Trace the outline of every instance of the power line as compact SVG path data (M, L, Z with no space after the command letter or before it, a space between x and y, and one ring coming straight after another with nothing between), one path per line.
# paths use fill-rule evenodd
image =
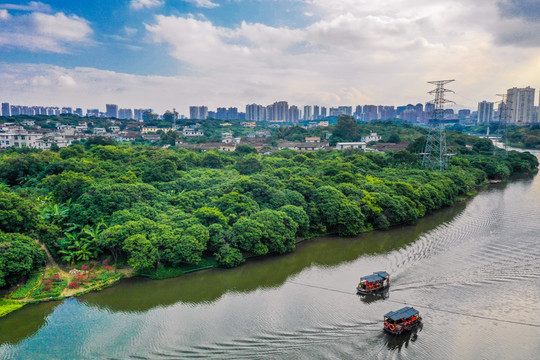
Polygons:
M431 306L411 303L403 301L399 301L387 299L385 301L403 305L407 305L416 307L429 309L435 311L443 312L467 317L478 318L486 320L503 322L526 326L535 327L540 327L540 324L526 323L526 322L503 319L479 315L472 314L445 309L437 308ZM297 285L330 291L344 294L357 296L357 294L354 294L349 291L339 290L341 289L335 289L323 286L308 284L292 281L286 281L289 283Z

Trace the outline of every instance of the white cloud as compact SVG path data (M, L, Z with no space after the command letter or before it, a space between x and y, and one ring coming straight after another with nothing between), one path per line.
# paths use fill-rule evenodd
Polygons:
M57 99L64 99L65 105L95 107L112 102L127 107L151 107L161 111L175 107L185 114L190 104L205 104L212 108L219 106L236 106L241 109L248 103L268 104L280 99L296 105L317 104L328 106L370 104L400 105L430 100L428 80L451 78L458 80L450 86L458 94L449 96L458 103L474 107L479 100L495 100L494 94L511 87L540 84L540 72L537 42L531 40L530 30L519 39L512 38L499 45L504 34L516 33L521 23L518 18L500 19L498 5L491 0L382 0L375 2L371 0L309 0L313 22L308 26L297 28L243 22L233 27L218 26L203 17L157 16L145 26L148 40L164 45L168 53L181 64L182 76L138 76L85 68L66 69L41 65L0 66L0 93L12 103L56 104ZM51 34L16 40L22 43L33 40L36 47L75 42L66 37L67 30L61 27ZM34 90L32 83L46 84ZM4 34L0 31L0 46Z
M145 8L151 8L163 5L163 0L131 0L130 5L131 8L135 10L141 10Z
M9 19L10 15L8 11L4 9L0 9L0 20L5 20Z
M136 34L138 30L135 28L130 27L126 26L124 28L124 32L128 37L132 36Z
M0 9L6 9L22 11L31 11L44 12L46 13L51 11L51 9L49 5L40 2L32 1L27 5L11 4L0 4Z
M92 30L86 20L74 15L67 16L63 13L49 14L35 12L28 14L0 18L0 47L15 48L22 48L33 51L38 51L62 53L67 52L70 45L84 43L91 43L91 38Z
M219 7L219 4L216 3L210 0L184 0L184 1L195 4L195 6L203 8L212 8Z
M361 102L388 103L413 102L429 100L427 80L450 77L458 80L455 85L466 99L466 105L474 106L479 100L492 98L494 93L515 85L509 73L515 74L538 53L531 49L512 49L512 57L507 56L505 50L499 48L494 37L503 36L493 29L500 24L497 5L490 0L480 0L473 2L466 0L412 0L405 3L401 0L383 0L375 2L371 0L309 0L311 11L317 20L307 27L295 29L242 22L240 26L233 28L216 26L208 20L170 16L157 16L155 23L145 26L153 41L168 45L170 55L187 65L194 76L208 76L218 81L235 76L231 86L243 88L246 94L268 93L299 102L327 102L352 104ZM515 39L508 39L507 44L534 46L540 43L531 34L537 32L536 28L522 31L523 45ZM540 73L535 69L529 76L532 84L540 82ZM517 19L509 20L520 24ZM251 98L246 102L258 100Z

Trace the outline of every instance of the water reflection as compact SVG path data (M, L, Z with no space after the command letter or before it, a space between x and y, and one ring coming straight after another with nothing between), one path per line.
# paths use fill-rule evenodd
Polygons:
M401 351L404 347L407 348L411 342L415 342L418 338L419 334L418 333L422 331L423 327L423 323L420 323L416 328L411 331L405 332L401 334L397 335L389 334L384 331L385 337L385 344L388 349L394 351Z
M384 300L389 298L390 290L391 289L387 288L383 290L376 293L363 295L358 295L358 296L363 303L368 304L378 301Z
M143 312L159 306L168 306L179 302L194 304L215 302L227 293L248 292L282 286L288 279L313 266L331 268L357 259L362 256L380 254L404 247L413 242L421 235L452 219L465 208L466 203L462 202L452 207L443 209L427 216L411 226L398 226L386 231L366 233L356 238L322 237L299 243L295 252L279 256L269 256L253 259L236 269L213 269L187 274L178 278L162 280L126 279L115 286L98 293L88 294L80 299L88 305L108 308L112 311L133 312Z
M39 331L39 329L46 325L46 319L61 302L48 302L44 303L27 305L21 309L2 318L0 322L0 344L15 344L26 338L31 336Z
M52 303L27 308L0 321L0 335L22 326L32 325L29 331L2 338L4 343L21 341L16 346L0 345L0 358L12 359L183 358L267 358L276 359L349 358L353 357L407 359L534 358L538 342L538 329L487 321L433 310L438 308L491 317L527 320L531 313L538 313L540 279L538 237L540 226L537 220L540 204L529 199L540 198L540 181L532 182L528 180L490 186L467 204L463 203L428 216L413 226L397 227L388 231L365 234L355 239L326 237L301 243L296 252L284 256L259 258L233 270L210 270L162 281L130 279L104 291L61 303L52 314L35 312ZM397 307L396 302L427 306L422 312L427 331L407 333L397 337L384 334L382 327L382 315ZM360 276L382 269L392 274L391 294L358 298L354 289ZM502 286L520 289L514 296L499 296ZM515 346L509 351L505 341Z

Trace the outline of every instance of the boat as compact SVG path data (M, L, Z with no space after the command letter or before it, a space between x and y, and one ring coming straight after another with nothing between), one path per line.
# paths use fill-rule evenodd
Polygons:
M406 331L412 330L416 328L422 323L422 319L419 314L419 311L411 307L405 307L396 311L392 311L384 315L384 330L391 334L400 334Z
M357 287L357 293L364 295L375 293L384 290L388 288L390 284L390 276L387 272L383 271L377 271L370 275L365 276L360 278L360 281Z

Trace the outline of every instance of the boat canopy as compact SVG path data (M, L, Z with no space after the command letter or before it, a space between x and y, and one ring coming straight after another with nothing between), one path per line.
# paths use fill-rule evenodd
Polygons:
M370 282L376 282L382 280L387 277L389 276L389 274L383 271L378 271L380 272L376 272L370 275L364 276L360 279Z
M389 274L385 271L378 271L376 272L373 273L379 275L382 277L389 277Z
M401 309L396 311L392 311L386 314L385 317L389 318L392 320L396 321L402 319L406 319L411 317L419 313L420 312L411 307L405 307Z

